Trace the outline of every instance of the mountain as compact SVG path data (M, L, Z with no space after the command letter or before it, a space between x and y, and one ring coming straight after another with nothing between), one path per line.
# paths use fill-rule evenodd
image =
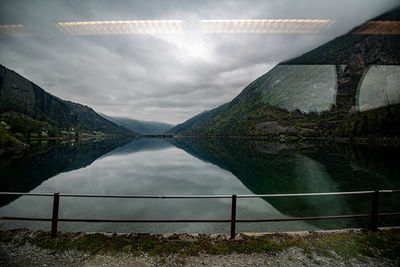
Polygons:
M210 111L204 112L173 128L168 133L177 135L232 136L262 136L290 135L306 137L313 136L362 136L371 134L384 136L389 135L400 136L400 36L397 29L400 16L400 7L363 24L349 32L299 57L280 63L267 73L252 82L236 97L230 102Z
M189 119L183 123L176 126L168 131L166 132L169 133L177 134L184 133L191 133L188 135L197 135L196 129L200 129L205 126L207 122L211 121L216 115L223 111L227 108L229 103L220 106L214 109L208 111L204 111L201 113ZM189 129L194 129L190 131L186 131Z
M117 125L121 126L134 132L135 132L146 135L156 135L163 134L167 131L171 129L175 125L164 123L158 122L154 122L135 120L134 119L119 117L114 117L108 116L104 114L100 114L101 116Z
M63 100L50 94L35 84L15 72L0 65L0 131L1 135L0 142L0 147L14 136L21 141L34 137L41 137L45 136L58 137L64 134L73 134L77 136L84 133L86 136L91 135L97 135L101 134L119 136L130 136L139 135L129 130L115 124L105 119L88 106Z

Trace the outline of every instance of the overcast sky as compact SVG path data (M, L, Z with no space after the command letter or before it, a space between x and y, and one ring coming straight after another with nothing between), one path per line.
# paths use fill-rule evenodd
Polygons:
M81 0L60 1L54 0L0 0L0 25L23 24L35 33L35 37L14 38L0 37L0 64L12 69L58 97L87 105L106 115L127 117L144 120L180 123L202 111L213 108L233 99L245 86L283 60L302 54L315 47L396 6L398 0L286 0L210 1L166 0L153 1ZM206 34L197 31L187 31L183 34L173 35L114 35L80 36L61 33L53 24L59 22L80 21L177 19L193 22L203 19L328 19L336 21L330 29L318 34Z

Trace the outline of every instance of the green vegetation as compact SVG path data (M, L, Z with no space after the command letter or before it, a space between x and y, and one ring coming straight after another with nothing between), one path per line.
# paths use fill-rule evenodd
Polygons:
M21 141L16 138L9 133L9 132L4 129L0 127L0 148L7 147L13 147L17 145L21 144Z
M336 83L336 69L334 65L282 65L280 64L276 66L265 75L256 89L260 91L263 102L291 111L298 109L303 112L317 111L318 112L329 109L334 103L334 94Z
M25 243L32 243L42 248L56 250L68 250L73 249L89 252L93 254L101 254L130 253L138 255L145 252L151 255L161 255L178 254L186 256L195 256L200 254L223 255L235 253L276 253L291 247L298 247L311 257L314 255L333 256L334 253L346 259L364 256L379 258L399 259L400 251L400 233L396 230L392 230L375 233L351 233L334 234L314 233L301 237L282 234L273 234L257 237L251 237L240 235L240 239L232 240L222 240L214 239L207 235L201 235L186 241L184 235L173 235L169 237L163 237L159 235L139 234L114 235L70 233L59 233L55 239L51 239L49 232L40 232L30 236L26 235L21 239L16 239L15 234L20 230L0 231L0 239L4 242L18 242L21 246Z
M311 239L309 238L304 244L303 248L311 248L321 255L329 255L334 252L342 257L347 258L356 257L360 255L377 258L389 258L394 259L399 257L400 253L400 233L397 231L390 232L358 234L347 234L329 235L324 238Z
M348 138L363 137L400 137L400 113L396 82L398 70L395 68L388 72L382 71L378 75L386 75L379 80L372 78L372 84L380 94L386 85L386 78L390 78L392 88L388 92L394 92L385 106L365 113L353 113L354 108L357 104L357 92L360 81L368 66L377 64L386 65L400 65L400 35L365 35L355 34L355 30L339 37L303 55L280 64L248 85L237 97L230 102L210 111L202 113L171 129L168 133L185 136L247 136L280 137L281 135L305 138L315 137L330 138L344 137ZM278 130L272 130L267 127L259 127L260 123L267 124L272 122L278 123ZM400 9L396 9L384 15L393 18L399 18Z
M0 148L10 147L19 144L17 141L27 143L32 139L52 138L71 139L83 139L103 137L124 137L129 136L133 137L138 136L138 134L117 125L107 120L99 115L89 107L60 99L48 93L33 83L24 78L18 74L0 65Z
M104 133L108 135L131 136L138 136L139 134L117 125L113 122L109 121L98 114L92 109L89 107L79 104L67 101L64 101L71 110L71 111L78 119L77 124L69 126L80 131L97 132L95 131Z
M282 134L304 137L317 136L332 136L337 128L341 123L341 119L345 116L345 112L337 111L334 107L330 110L318 113L316 112L303 113L297 109L290 112L282 108L276 107L264 102L258 91L253 90L257 81L250 85L244 90L245 97L241 94L231 102L198 118L191 124L186 123L173 128L169 133L189 136L193 135L202 136L279 136L280 132L269 132L256 129L256 125L263 122L274 121L285 127L294 127L296 131L290 132L283 131ZM247 90L251 92L246 94Z
M186 136L268 136L273 137L282 134L300 137L324 137L328 138L343 137L387 137L400 136L400 104L393 105L363 112L356 112L352 114L345 110L341 110L332 105L330 109L320 112L311 112L305 113L297 109L290 111L270 104L265 102L266 95L265 90L260 88L266 78L263 76L252 83L244 89L242 93L231 102L219 107L216 109L199 115L175 127L168 133ZM288 132L284 130L282 132L264 131L256 128L259 123L260 123L274 121L285 127L294 127L295 131Z
M94 254L101 253L108 253L127 252L137 254L144 252L153 255L164 255L177 253L187 255L196 255L203 253L218 255L223 254L223 255L230 254L234 252L240 253L273 252L279 251L296 243L296 241L289 241L280 243L272 241L265 237L255 238L245 238L244 240L228 241L214 241L209 236L205 235L190 241L180 240L178 235L173 235L168 238L163 238L158 235L143 234L127 235L118 235L108 236L101 234L95 234L85 235L70 233L59 233L55 239L51 239L49 232L43 232L32 238L27 238L21 241L21 245L26 242L32 243L42 248L58 250L64 250L73 249L87 251ZM0 239L9 242L13 239L12 235L12 231L0 231Z
M31 136L38 137L56 137L59 133L57 127L52 127L49 123L35 120L27 116L20 113L14 112L6 112L1 114L0 115L0 119L3 123L7 124L8 131L21 141L25 142L30 139Z
M11 111L0 114L0 148L14 147L22 144L23 143L28 143L32 140L37 139L81 139L104 138L111 135L98 131L90 131L72 128L70 129L61 129L52 125L47 122L35 120L21 113Z
M357 112L345 118L339 127L335 130L334 134L338 136L346 136L350 137L365 136L385 136L389 137L394 136L400 136L400 104L384 107L378 109L370 110L363 112Z

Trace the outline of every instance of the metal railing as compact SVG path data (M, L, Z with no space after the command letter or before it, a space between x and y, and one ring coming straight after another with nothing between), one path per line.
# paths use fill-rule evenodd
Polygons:
M51 237L55 237L57 233L58 222L94 222L121 223L230 223L231 227L230 235L233 240L236 235L236 223L267 222L294 221L316 220L329 219L354 218L371 217L370 230L376 232L378 228L378 216L389 216L400 215L400 212L388 213L379 213L379 199L380 193L398 193L400 190L375 190L373 191L335 192L321 193L307 193L285 194L268 194L246 195L155 195L108 195L86 194L36 193L0 192L0 196L14 195L15 196L38 196L53 197L53 205L52 218L17 217L7 216L0 216L0 220L14 220L37 221L46 221L51 222ZM153 199L199 199L224 198L231 199L231 218L218 220L204 220L196 219L190 220L186 219L174 220L143 220L133 219L129 220L107 219L97 219L89 218L85 219L77 218L59 218L59 213L60 197L68 198L69 197L107 198ZM237 219L236 214L237 198L267 198L290 197L325 196L350 195L368 195L372 195L371 213L362 214L326 216L310 217L281 218L267 219Z

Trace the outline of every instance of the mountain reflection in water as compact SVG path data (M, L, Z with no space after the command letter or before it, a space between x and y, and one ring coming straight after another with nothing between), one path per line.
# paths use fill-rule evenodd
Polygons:
M98 143L51 145L31 149L1 162L0 175L8 178L1 180L3 191L45 192L55 192L85 194L249 194L354 191L364 190L400 188L399 169L395 166L399 160L396 147L339 144L309 143L271 143L252 140L218 139L140 139L132 141L102 141ZM228 219L230 215L230 199L198 200L139 200L68 198L61 198L60 218L156 219ZM300 197L257 199L238 199L237 219L293 217L369 213L371 208L370 195L356 196ZM60 231L172 232L228 232L229 224L114 224L60 223ZM270 231L307 230L368 226L370 219L344 219L304 222L238 224L238 231ZM3 198L3 205L9 203L0 209L0 215L16 216L49 217L51 212L52 198L21 197L16 200ZM49 223L1 221L1 226L6 228L25 227L36 229L49 229ZM399 207L400 199L398 195L381 195L381 210L388 213ZM398 218L380 218L380 225L398 224Z

